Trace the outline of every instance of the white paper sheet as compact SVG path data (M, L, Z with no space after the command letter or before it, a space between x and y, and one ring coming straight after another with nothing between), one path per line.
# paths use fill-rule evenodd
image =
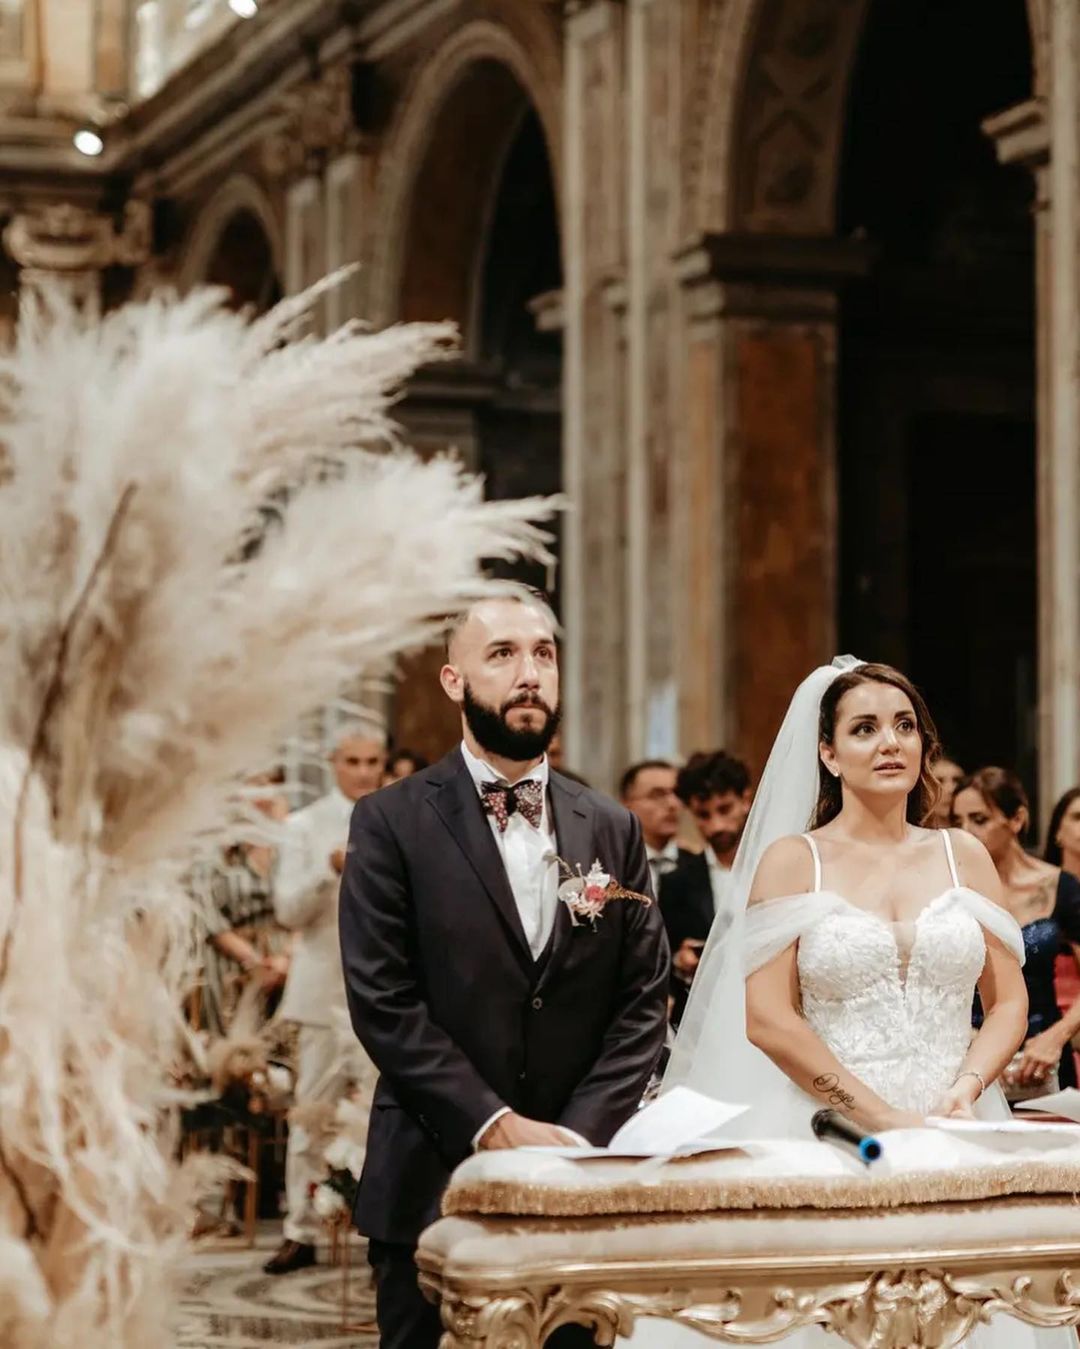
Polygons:
M1015 1109L1035 1115L1046 1114L1063 1117L1080 1124L1080 1089L1068 1088L1055 1093L1016 1104Z
M627 1150L661 1154L672 1154L683 1146L702 1140L747 1111L748 1106L725 1103L704 1095L684 1086L676 1086L641 1109L616 1132L609 1146L611 1151Z
M728 1143L711 1135L745 1112L749 1107L718 1101L683 1086L677 1086L639 1110L613 1137L607 1148L556 1147L521 1149L580 1161L598 1157L633 1159L656 1157L692 1156L711 1151L733 1149L744 1146L741 1141Z
M1009 1151L1049 1149L1077 1146L1080 1142L1080 1125L1048 1123L1039 1118L1006 1120L967 1120L954 1118L928 1117L927 1125L986 1147Z

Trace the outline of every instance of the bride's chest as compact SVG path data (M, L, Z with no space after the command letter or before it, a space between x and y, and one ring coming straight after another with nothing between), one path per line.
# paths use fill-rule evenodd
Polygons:
M968 997L982 971L985 958L985 944L980 924L959 905L933 905L910 924L889 924L871 914L851 908L829 912L801 936L797 956L800 981L804 994L822 1000L848 1000L870 990L901 994L914 987L957 991Z

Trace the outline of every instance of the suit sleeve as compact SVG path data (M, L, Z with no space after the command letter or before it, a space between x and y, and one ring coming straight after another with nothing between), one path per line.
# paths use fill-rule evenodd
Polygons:
M668 943L657 904L647 906L633 901L619 901L628 905L623 917L621 977L601 1051L585 1078L578 1084L557 1123L584 1135L594 1145L605 1145L614 1133L636 1110L658 1060L666 1035L670 960ZM650 876L638 821L631 815L628 825L622 873L617 878L628 889L651 895Z
M305 929L319 918L333 899L338 879L331 873L327 857L317 857L312 838L310 818L294 816L286 821L280 849L278 871L273 893L275 916L282 926L291 930Z
M681 867L661 879L658 901L661 915L666 931L671 951L676 953L685 935L685 871Z
M413 911L405 862L383 809L373 796L361 799L354 812L340 898L339 927L347 998L354 1031L399 1103L425 1129L448 1165L453 1167L471 1153L473 1139L480 1127L506 1105L491 1089L459 1046L432 1020L416 976Z

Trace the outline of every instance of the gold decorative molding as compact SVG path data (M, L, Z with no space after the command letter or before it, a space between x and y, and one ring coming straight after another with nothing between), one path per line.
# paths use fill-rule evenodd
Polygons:
M1006 1314L1029 1325L1044 1328L1061 1328L1080 1324L1080 1295L1072 1269L1047 1272L1039 1279L1021 1272L962 1278L933 1267L876 1272L854 1280L821 1283L808 1287L747 1280L743 1287L720 1287L704 1301L700 1284L681 1287L676 1282L659 1292L639 1292L585 1284L543 1285L508 1292L504 1286L488 1292L474 1284L444 1286L438 1274L423 1269L420 1282L431 1299L440 1300L444 1332L440 1349L539 1349L554 1331L569 1323L588 1326L601 1346L631 1335L639 1317L672 1321L719 1343L748 1346L773 1343L798 1330L814 1326L829 1330L856 1349L953 1349L990 1316ZM637 1271L643 1284L651 1275L647 1265Z
M280 108L280 125L262 141L262 159L265 170L271 177L288 179L318 170L331 153L356 148L360 140L353 113L351 72L346 65L335 65L283 97Z
M143 263L151 252L151 216L149 203L132 198L126 204L121 221L70 202L47 203L13 216L3 233L4 246L10 257L21 267L38 273L65 274L96 272L113 265L133 267Z

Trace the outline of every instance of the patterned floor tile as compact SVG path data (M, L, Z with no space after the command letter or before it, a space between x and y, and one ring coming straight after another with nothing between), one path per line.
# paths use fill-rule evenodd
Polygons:
M354 1237L350 1247L348 1327L343 1327L343 1271L326 1263L290 1275L273 1277L262 1273L261 1266L280 1240L280 1225L269 1225L260 1230L255 1250L241 1243L220 1241L200 1244L192 1255L181 1303L176 1349L256 1349L271 1344L316 1349L376 1349L377 1339L374 1324L374 1294L361 1240ZM326 1248L320 1248L320 1261L327 1261Z

